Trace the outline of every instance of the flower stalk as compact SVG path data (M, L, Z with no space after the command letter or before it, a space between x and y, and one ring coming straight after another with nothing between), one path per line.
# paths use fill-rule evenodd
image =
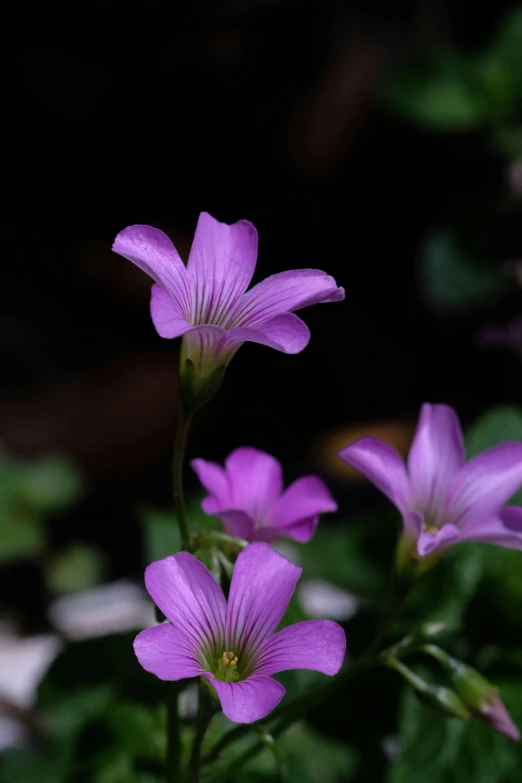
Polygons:
M166 770L166 779L167 783L179 783L181 776L182 762L181 729L178 704L181 687L179 682L167 682L167 747Z
M174 505L176 516L180 530L181 544L181 549L187 551L191 551L190 537L186 513L182 481L183 460L187 436L193 415L185 406L181 405L179 418L175 436L174 449L172 463L172 481Z
M199 783L200 779L201 757L201 751L205 735L215 711L211 699L210 694L207 687L200 683L199 690L199 694L198 711L196 721L196 731L192 747L191 756L189 766L189 783Z

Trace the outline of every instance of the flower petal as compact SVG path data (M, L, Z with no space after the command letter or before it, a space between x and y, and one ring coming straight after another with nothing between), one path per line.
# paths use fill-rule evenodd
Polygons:
M189 330L193 329L193 325L186 321L182 315L180 314L174 301L168 293L159 284L154 284L151 290L151 295L150 308L152 320L159 335L164 338L171 339L180 336Z
M207 678L215 688L220 700L225 716L232 721L239 723L251 723L267 716L280 702L285 692L284 686L267 676L254 676L240 682L230 683L216 680L212 674L204 673Z
M450 546L462 540L460 529L452 524L445 524L435 535L421 530L417 542L417 551L420 556L424 556L430 554L436 550Z
M211 495L205 498L202 504L206 513L211 514L216 514L219 510L230 508L233 504L229 480L226 472L223 467L213 462L207 461L203 459L193 459L190 464L203 486Z
M226 612L226 600L217 582L204 565L194 556L186 552L181 552L175 555L150 564L145 571L145 580L146 588L156 604L173 625L186 639L196 653L207 653L223 646Z
M469 523L462 532L462 540L471 540L504 546L515 549L522 549L522 508L515 506L509 506L500 510L499 516L493 516L474 522Z
M502 505L508 501L522 484L522 442L508 442L494 447L474 457L463 467L455 478L450 490L443 510L444 518L463 528L469 524L496 515Z
M195 299L194 322L200 324L211 323L225 325L228 312L245 291L249 284L256 266L257 254L257 231L249 221L243 220L231 225L219 222L207 213L202 212L199 217L187 266L187 270L194 283L195 291Z
M235 566L230 589L226 625L227 632L226 637L228 648L241 658L245 667L249 663L259 647L275 630L283 615L302 570L295 566L265 543L252 543L239 554Z
M258 343L289 354L296 354L303 350L309 342L310 334L308 327L299 317L291 313L287 313L275 317L258 327L237 327L230 329L227 333L227 342L235 346L247 341Z
M243 539L251 542L254 529L254 523L250 516L245 512L234 509L216 512L219 517L222 521L225 532L233 536Z
M161 230L145 225L132 225L120 232L116 237L112 247L113 251L129 260L145 272L159 285L168 292L176 307L177 311L188 319L190 315L192 302L191 286L187 271L179 255L169 237Z
M323 271L312 269L303 269L282 272L271 276L263 280L247 292L231 315L231 326L258 327L266 323L278 315L291 312L318 303L340 301L344 299L344 289L338 287L334 279Z
M464 462L464 449L462 431L455 411L450 406L425 403L422 407L416 431L408 458L408 470L410 481L412 503L422 508L427 518L435 520L451 484Z
M367 478L397 506L404 513L407 509L409 494L409 485L404 461L395 448L382 440L370 437L364 437L355 441L339 452L339 456L349 465L359 471Z
M280 528L279 528L262 525L254 528L249 539L251 542L263 542L270 543L280 538L288 538L290 537L288 533Z
M319 516L317 516L299 520L284 528L283 532L284 536L288 537L301 543L306 543L310 541L315 533L319 520Z
M303 519L291 524L284 528L265 525L255 528L249 540L254 541L263 541L269 543L279 538L293 539L301 543L305 543L311 540L314 534L318 524L319 516Z
M276 527L287 528L299 521L315 517L323 513L337 511L337 505L325 483L318 476L304 476L293 482L276 501L271 511L269 519L270 524Z
M184 636L169 623L165 623L156 627L147 629L138 634L134 642L134 649L139 662L145 670L154 674L162 680L177 680L194 677L202 674L202 668L195 655L192 647Z
M256 660L255 675L261 674L270 675L291 669L307 669L321 672L330 675L335 675L341 667L346 649L346 640L344 631L341 626L330 620L309 620L286 627L265 642Z
M476 716L481 718L497 731L503 734L514 741L520 740L520 732L518 728L514 723L505 706L501 700L497 695L492 702L483 708L482 712Z
M272 506L281 493L283 482L281 465L273 456L260 450L249 447L241 447L232 451L225 461L225 468L229 479L233 501L232 508L246 511L253 520L261 520L267 517Z

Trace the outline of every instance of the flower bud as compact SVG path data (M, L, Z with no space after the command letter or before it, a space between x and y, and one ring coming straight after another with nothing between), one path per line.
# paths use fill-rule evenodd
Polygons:
M447 623L443 621L429 621L422 624L419 628L417 634L419 638L424 639L430 639L440 635L445 631L447 627Z
M520 736L519 730L513 722L500 698L498 689L488 681L477 671L459 661L453 661L455 665L449 673L453 684L458 694L476 717L490 724L492 728L514 740L518 740Z
M450 689L444 686L429 685L424 690L416 690L415 692L420 701L432 707L448 716L466 719L470 718L470 713L466 706L456 693Z
M498 689L481 675L478 671L460 661L453 658L439 648L432 645L427 645L423 650L439 661L447 673L456 692L474 716L491 725L492 728L514 740L519 740L520 732L513 722L500 698Z
M456 693L447 687L429 683L402 662L392 656L386 659L386 664L397 672L414 688L414 692L421 702L436 709L440 712L451 717L457 717L462 719L466 719L470 717L470 713L466 706Z
M437 565L444 553L444 549L437 550L430 554L419 557L417 550L417 542L415 537L409 531L403 533L398 540L395 556L395 573L394 578L396 589L399 594L404 595L412 588L417 581L436 565Z

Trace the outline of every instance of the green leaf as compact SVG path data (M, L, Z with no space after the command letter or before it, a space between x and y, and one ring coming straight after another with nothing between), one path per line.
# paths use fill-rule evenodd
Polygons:
M8 749L0 755L0 783L69 783L70 778L68 777L67 766L60 757L52 754L48 757L42 756L42 754L26 750Z
M299 555L299 560L308 578L319 577L359 595L374 597L381 597L387 583L386 566L378 558L378 547L384 542L391 545L395 534L394 511L384 506L370 510L368 516L360 514L358 519L346 521L335 526L320 525L312 541L304 545L296 545ZM385 557L389 557L391 547L385 546Z
M420 62L412 63L392 74L384 88L384 98L390 107L403 114L409 119L437 130L448 131L470 131L484 126L488 118L488 103L486 94L475 75L472 63L458 52L447 50L433 53Z
M146 707L140 704L126 701L122 701L112 705L107 712L106 719L116 737L119 747L128 754L145 759L160 760L164 757L165 749L165 731L163 711Z
M50 734L60 742L66 739L76 738L79 733L90 721L102 717L114 697L114 690L110 684L102 683L97 683L88 688L80 686L65 692L52 689L46 693L46 699L39 699L39 706L46 715L46 722Z
M467 457L471 458L481 452L507 440L522 440L522 410L516 406L505 405L496 407L487 411L467 430L465 440Z
M383 98L388 105L414 122L439 131L454 132L468 132L483 129L494 129L517 117L522 96L522 13L518 8L504 20L502 26L490 45L477 54L469 55L450 48L436 50L394 72L384 85Z
M22 478L19 490L26 502L43 511L54 511L69 505L79 496L83 488L83 483L78 471L70 461L63 457L55 456L46 456L37 461L23 466L22 471Z
M39 519L35 515L28 512L22 513L10 509L3 515L0 539L0 563L11 560L32 557L36 555L42 550L44 542L44 535L42 526Z
M152 562L181 551L181 542L179 529L175 517L173 513L161 511L147 510L142 513L142 520L144 525L145 537L145 558L147 562Z
M104 685L113 689L117 697L132 701L140 701L146 704L155 704L164 698L164 683L147 673L139 664L134 653L133 644L136 633L120 633L109 636L79 642L69 645L54 662L39 685L37 706L44 709L53 705L60 695L74 693Z
M476 307L486 302L491 302L507 289L510 283L497 266L467 257L460 248L454 235L448 230L440 230L427 238L421 252L419 268L419 285L421 293L427 304L436 310L450 312Z
M475 544L458 546L449 550L441 562L418 583L407 598L405 604L406 613L403 619L404 625L403 631L407 632L420 618L424 621L444 621L447 625L448 631L455 631L459 629L467 609L474 598L484 572L484 547Z
M316 731L304 722L294 724L280 737L275 740L277 754L284 771L283 780L287 783L337 783L342 780L348 783L356 773L359 761L358 755L352 748L341 742L329 738ZM219 760L205 768L203 778L204 783L224 782L231 783L271 783L279 779L278 764L273 752L266 748L234 773L234 759L238 758L257 742L259 735L253 731L228 748Z
M100 583L103 578L105 567L105 562L102 554L95 548L86 544L77 543L72 545L55 556L50 560L46 572L47 584L52 591L59 594L64 594L88 589Z
M340 780L349 781L356 771L358 760L356 752L345 744L327 737L314 730L305 723L299 723L294 726L277 741L280 753L284 761L289 783L315 783L319 781L323 783L336 783ZM273 780L273 766L270 780Z
M505 127L501 127L496 130L493 137L496 144L502 154L511 159L522 159L522 129L517 126L507 126Z
M145 532L145 555L147 563L157 560L180 551L181 543L179 528L174 510L163 510L145 509L140 513ZM201 507L201 495L190 497L187 503L186 513L190 532L203 532L215 530L221 530L221 522L215 517L205 514Z

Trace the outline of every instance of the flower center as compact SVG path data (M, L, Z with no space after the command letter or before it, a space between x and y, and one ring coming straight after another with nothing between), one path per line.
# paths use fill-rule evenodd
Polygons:
M440 529L433 524L432 524L425 522L423 524L423 531L428 534L435 537L438 533Z
M233 651L223 653L222 657L218 661L218 668L215 674L216 679L226 682L236 682L239 678L239 672L237 671L238 663L238 658Z

